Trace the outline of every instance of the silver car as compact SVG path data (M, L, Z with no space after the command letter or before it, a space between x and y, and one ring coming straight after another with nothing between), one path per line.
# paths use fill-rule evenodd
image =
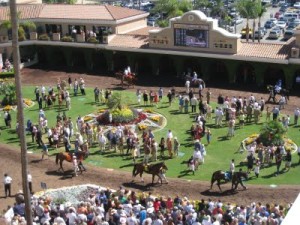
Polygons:
M271 30L269 34L268 39L278 39L280 37L281 31L276 29L275 30Z

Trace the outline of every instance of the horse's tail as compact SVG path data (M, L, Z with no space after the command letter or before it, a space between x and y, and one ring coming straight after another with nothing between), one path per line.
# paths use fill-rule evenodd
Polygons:
M56 163L57 164L58 164L59 158L59 153L57 153L56 156L56 161L55 159Z

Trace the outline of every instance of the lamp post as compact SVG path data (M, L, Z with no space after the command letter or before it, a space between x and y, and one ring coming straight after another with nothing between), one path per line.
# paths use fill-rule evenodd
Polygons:
M12 26L12 40L13 58L14 72L16 89L17 101L17 121L19 124L19 128L21 151L21 163L22 171L21 169L22 177L22 186L24 195L25 207L25 217L28 225L33 224L32 215L30 197L28 182L28 175L27 166L28 162L27 157L27 149L25 133L24 115L23 106L23 102L21 86L20 71L20 57L18 37L18 20L17 13L16 0L10 0L10 11Z

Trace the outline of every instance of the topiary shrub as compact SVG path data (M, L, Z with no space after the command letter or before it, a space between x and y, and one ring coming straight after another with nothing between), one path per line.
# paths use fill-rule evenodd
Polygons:
M115 109L110 112L112 115L112 121L115 123L128 123L132 121L135 117L133 111L129 108L123 108L121 109Z
M259 139L263 144L265 146L269 146L272 144L276 146L285 144L284 143L284 139L283 138L287 131L286 129L281 122L273 120L265 124L264 124L260 132Z
M99 44L99 41L94 37L90 37L87 41L88 43Z
M64 42L72 42L75 40L70 36L65 36L61 38L61 41Z
M20 26L18 29L18 39L19 41L23 41L26 40L24 28Z
M49 41L50 39L48 35L46 34L41 34L38 39L41 40L45 41Z

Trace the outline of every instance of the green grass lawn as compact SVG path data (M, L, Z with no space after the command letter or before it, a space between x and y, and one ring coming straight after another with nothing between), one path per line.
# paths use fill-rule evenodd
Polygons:
M178 112L178 103L176 100L171 107L168 106L167 99L168 98L164 97L158 108L152 107L153 109L167 118L167 124L165 128L154 133L157 141L162 137L166 137L167 131L171 129L175 138L177 136L181 144L179 157L166 161L169 168L167 175L169 177L179 177L190 180L210 180L212 172L219 169L224 170L229 170L229 166L231 159L235 159L237 168L240 162L246 158L246 152L240 154L238 150L242 140L254 133L258 133L262 124L254 125L247 125L242 129L237 129L235 137L231 139L226 139L227 127L216 129L214 126L214 120L208 121L207 126L211 128L212 136L212 141L210 145L206 147L207 155L204 163L194 175L183 173L187 168L186 162L193 153L193 141L190 136L189 130L194 120L194 114L184 114ZM254 178L254 173L251 174L252 178L246 182L253 184L263 184L267 185L274 184L300 184L300 165L297 164L298 160L298 155L293 153L292 166L289 172L284 173L277 177L273 176L276 169L274 165L268 168L261 169L260 178ZM132 171L132 160L128 157L122 157L117 154L110 152L103 155L99 155L97 143L91 149L91 154L85 162L94 165L107 168L121 169L128 171ZM71 116L74 123L78 115L83 116L96 111L100 108L106 108L106 105L98 105L94 104L93 89L87 89L87 96L82 96L72 97L72 109L66 112L67 116ZM14 129L4 129L0 137L0 142L18 146L19 142ZM34 106L25 110L25 120L30 119L34 122L38 120L38 106L36 103ZM122 91L122 98L125 99L129 106L138 107L135 93L132 92ZM299 128L291 126L288 131L287 136L296 142L297 146L300 144L299 133ZM49 110L45 110L49 123L49 127L53 126L59 111L55 108ZM38 149L35 143L31 143L31 136L27 135L28 149L39 155L42 149ZM23 97L26 98L34 99L34 87L24 87L23 92ZM61 151L65 151L62 147L60 150L49 149L51 155ZM16 112L12 112L13 123L13 128L15 127L16 116ZM3 116L0 121L0 125L4 125ZM263 116L260 121L264 122L265 118ZM206 144L206 138L201 141ZM284 167L284 161L281 166ZM242 169L246 170L246 166Z

